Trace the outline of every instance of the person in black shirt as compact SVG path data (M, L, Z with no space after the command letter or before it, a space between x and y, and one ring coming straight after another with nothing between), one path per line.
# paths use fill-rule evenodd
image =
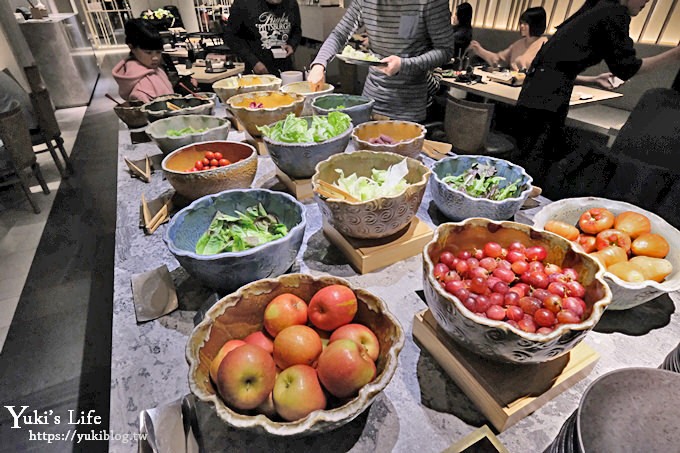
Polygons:
M452 17L452 23L454 34L454 56L460 58L464 54L471 42L473 33L471 22L473 14L473 7L468 3L462 3L456 7L456 9Z
M518 141L518 149L511 157L512 161L523 166L540 186L547 182L550 167L564 155L566 150L561 147L562 131L568 111L571 94L575 82L596 84L607 89L613 89L612 75L626 81L638 73L651 71L661 65L680 60L680 47L676 47L655 56L642 59L637 57L633 42L629 35L630 17L638 14L649 0L587 0L583 7L559 26L557 31L539 51L528 72L517 103L519 122L514 131ZM597 76L580 76L580 72L604 60L611 71Z
M282 71L293 70L292 57L301 39L301 22L299 8L297 0L235 0L231 8L224 35L225 42L245 62L245 71L257 74L273 74L277 75ZM280 56L273 53L281 53Z

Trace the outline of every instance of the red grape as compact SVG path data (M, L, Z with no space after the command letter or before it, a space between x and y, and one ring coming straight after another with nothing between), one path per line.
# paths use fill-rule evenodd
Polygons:
M507 254L506 258L510 263L514 263L520 261L526 261L526 257L525 254L517 250L509 250Z
M494 270L492 275L498 278L502 281L509 284L513 282L515 279L515 274L512 270L508 269L503 269L497 268L499 269Z
M504 302L506 306L518 306L520 298L522 298L517 293L510 290L509 292L505 294L504 298Z
M536 324L532 318L525 318L517 322L519 329L526 332L531 333L535 333L537 328Z
M554 329L551 327L541 327L535 332L538 334L546 335L553 332Z
M470 290L475 293L478 294L484 294L486 293L488 289L486 284L486 280L482 277L476 277L471 280L470 286Z
M579 320L583 317L585 310L585 303L582 304L582 300L578 298L574 297L566 297L562 302L562 306L564 310L568 310L578 316Z
M449 272L449 269L445 264L441 263L437 263L434 267L433 273L435 278L438 280L442 279L444 275Z
M498 263L494 258L488 257L486 257L479 260L479 265L485 269L489 271L492 271L498 267Z
M489 319L501 321L505 319L506 314L506 310L502 307L498 305L492 305L487 309L486 314Z
M512 271L516 274L520 275L528 271L529 267L529 264L525 261L515 261L511 266Z
M562 309L562 299L559 295L551 294L543 300L543 306L547 309L556 314Z
M463 251L465 250L461 251L457 254L457 257L462 260L466 260L472 256L470 252L468 251Z
M573 280L566 283L566 287L567 289L568 295L581 298L585 297L585 289L582 284L575 280Z
M519 321L523 319L524 318L524 314L523 310L519 307L514 305L511 305L506 307L506 315L509 320L515 321Z
M478 313L485 313L491 305L490 299L488 297L480 295L476 298L475 303L475 311Z
M509 287L507 283L500 281L496 283L495 283L493 287L490 289L496 293L503 295L507 294L510 288ZM492 278L490 276L489 280Z
M562 271L565 276L570 280L577 280L578 278L578 273L575 269L571 268L564 268Z
M542 261L546 259L547 255L547 250L542 246L533 246L527 248L525 253L527 257L531 261Z
M445 251L440 254L439 258L439 262L446 265L447 267L451 268L453 267L452 262L455 257L453 253L449 251Z
M545 267L544 272L548 275L549 275L557 273L561 273L562 271L561 267L555 264L549 263L545 265Z
M519 301L519 306L526 314L533 315L538 309L542 307L542 302L534 297L528 296L524 296Z
M508 246L508 250L510 251L513 250L517 250L521 252L523 252L526 250L526 246L522 243L518 241L515 241Z
M475 304L475 299L469 297L463 300L463 304L465 307L466 308L472 312L476 311L475 310L476 302Z
M504 295L499 293L492 292L488 297L492 305L499 305L499 306L503 305L504 299Z
M564 283L560 282L551 282L548 286L548 288L547 288L550 293L555 294L561 297L566 297L567 293L567 287Z
M581 321L580 317L573 312L569 310L561 310L557 315L557 320L559 324L576 324Z
M485 255L494 258L500 257L502 254L502 249L501 245L495 242L487 242L484 246L483 250Z
M549 327L553 325L556 319L555 314L551 311L545 308L538 308L534 314L534 320L537 325L543 327Z

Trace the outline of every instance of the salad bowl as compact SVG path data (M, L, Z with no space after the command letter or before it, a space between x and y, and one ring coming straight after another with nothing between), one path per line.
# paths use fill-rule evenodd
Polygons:
M115 114L130 128L133 129L142 127L148 125L148 119L144 112L142 112L141 108L144 103L143 101L133 100L129 101L126 101L113 107Z
M384 121L374 121L366 122L355 127L352 136L356 149L375 151L382 151L394 153L413 158L418 157L422 149L427 131L425 127L417 123L397 120L388 120ZM383 140L375 141L382 138L389 139L390 142Z
M294 82L281 87L281 91L285 93L295 93L304 96L305 100L301 116L309 116L314 114L312 107L312 101L317 97L331 93L334 91L334 86L328 83L323 84L320 90L314 91L310 83L306 81L302 81L300 82Z
M262 136L257 126L263 126L271 124L283 119L290 113L300 116L303 109L304 99L303 95L292 93L283 93L279 91L256 91L233 96L227 100L227 107L244 127L251 136L256 137Z
M346 94L329 94L316 97L311 104L315 114L326 115L332 111L339 111L348 114L352 119L352 123L356 126L369 121L371 117L374 100L363 96L350 95Z
M146 132L158 146L165 155L181 147L197 142L220 140L226 140L230 129L230 123L228 120L207 115L183 115L174 117L164 118L153 123L146 128Z
M414 159L387 152L358 151L351 153L336 154L317 164L312 181L314 196L325 220L344 236L365 239L383 238L399 232L411 222L421 203L431 171L428 167ZM334 183L341 183L349 191L353 191L353 200L341 196L330 196L326 189ZM393 189L383 194L372 189L376 184L376 179L386 181L385 185L390 185ZM349 184L355 189L348 189ZM347 186L341 182L347 181Z
M272 75L258 75L252 74L250 75L239 75L230 77L217 81L212 84L212 88L222 102L225 103L233 96L240 94L256 91L267 91L278 90L281 85L281 79Z

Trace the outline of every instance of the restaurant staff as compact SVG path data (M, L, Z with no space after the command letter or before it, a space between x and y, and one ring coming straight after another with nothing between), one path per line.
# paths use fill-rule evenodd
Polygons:
M371 66L364 86L363 95L375 100L374 112L394 119L422 121L426 118L428 72L453 58L453 32L450 22L450 12L447 0L404 0L387 4L382 0L354 0L348 8L343 17L324 43L313 63L307 80L317 88L325 81L325 67L334 55L341 52L351 36L361 25L365 25L371 51L383 59L387 66Z
M518 141L518 150L509 158L514 162L523 166L539 185L545 185L549 168L566 153L562 146L562 132L575 82L596 84L607 89L614 89L612 75L626 81L636 74L650 71L664 64L680 60L680 47L676 47L655 56L642 59L637 57L633 42L629 35L630 17L638 14L649 0L587 0L583 7L559 26L557 31L540 50L528 72L517 103L519 114L514 133ZM578 76L586 69L597 64L604 60L611 72L593 76Z

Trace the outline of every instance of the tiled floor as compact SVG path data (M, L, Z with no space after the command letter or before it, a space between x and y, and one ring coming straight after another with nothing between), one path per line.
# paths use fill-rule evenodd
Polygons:
M42 211L39 215L34 213L19 186L8 187L0 192L0 352L1 352L18 302L28 274L55 196L61 182L61 178L49 153L39 153L38 163L52 193L45 195L36 180L32 189L34 198ZM86 107L76 107L57 110L56 114L68 154L72 150Z

